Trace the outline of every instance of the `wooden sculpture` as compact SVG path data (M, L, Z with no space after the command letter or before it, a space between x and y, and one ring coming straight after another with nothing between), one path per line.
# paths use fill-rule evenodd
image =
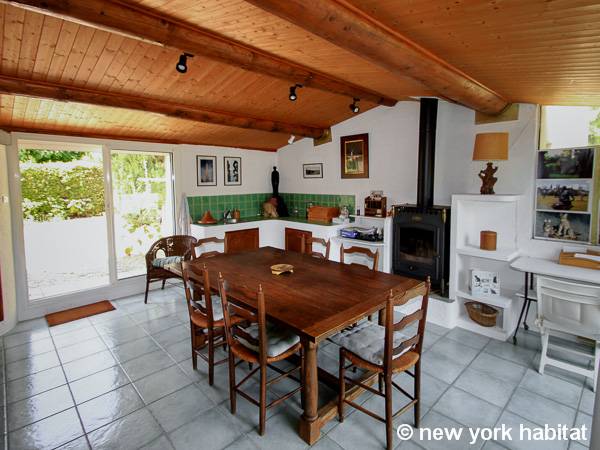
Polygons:
M492 162L488 162L486 168L480 171L478 175L482 182L480 193L483 195L495 194L494 190L494 186L498 179L494 175L497 171L499 167L494 167Z

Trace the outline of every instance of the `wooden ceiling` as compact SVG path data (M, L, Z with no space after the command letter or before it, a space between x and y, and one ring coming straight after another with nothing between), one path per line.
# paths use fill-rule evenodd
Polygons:
M351 117L349 97L309 87L299 89L296 103L287 99L290 82L196 55L188 61L189 71L181 75L173 69L181 51L6 4L0 4L0 24L2 32L0 76L150 99L236 115L324 129ZM558 0L551 2L539 0L518 1L368 0L338 0L350 3L386 26L402 34L512 102L600 105L600 4L596 1ZM422 83L390 71L243 0L131 0L136 6L212 32L300 65L397 100L437 94ZM25 93L0 95L0 129L166 142L191 143L273 150L286 144L290 133L273 132L207 123L143 111L34 98ZM377 104L363 100L359 105L364 112Z

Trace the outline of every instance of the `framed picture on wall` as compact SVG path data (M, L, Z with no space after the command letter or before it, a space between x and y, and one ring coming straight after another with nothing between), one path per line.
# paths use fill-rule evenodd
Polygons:
M216 156L202 156L198 155L196 158L197 168L197 186L217 186Z
M540 150L537 156L537 167L535 189L534 238L579 243L596 243L596 224L598 220L598 211L593 207L598 201L599 170L595 170L595 157L598 152L599 146L588 146L584 147Z
M536 206L537 210L547 210L579 212L589 212L591 204L592 179L566 179L562 180L546 179L538 179L536 185Z
M341 178L369 178L369 160L368 133L340 137L341 149Z
M224 186L240 186L242 183L242 176L241 157L224 157Z
M549 239L573 242L588 243L591 241L591 215L589 214L560 212L536 211L536 221L534 233L535 238Z
M323 163L310 163L308 164L303 164L303 178L323 178Z

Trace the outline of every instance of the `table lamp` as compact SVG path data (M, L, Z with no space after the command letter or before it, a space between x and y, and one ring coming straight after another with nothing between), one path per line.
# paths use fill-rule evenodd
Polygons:
M486 168L480 171L478 175L482 181L481 194L494 194L494 186L497 180L494 176L499 167L494 167L492 161L497 161L508 160L508 133L480 133L476 135L472 160L475 161L488 161Z

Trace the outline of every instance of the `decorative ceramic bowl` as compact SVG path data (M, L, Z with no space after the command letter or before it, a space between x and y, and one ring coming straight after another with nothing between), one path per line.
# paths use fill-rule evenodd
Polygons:
M279 275L283 273L287 273L288 272L293 273L294 266L289 264L277 264L270 267L273 274L275 275Z

